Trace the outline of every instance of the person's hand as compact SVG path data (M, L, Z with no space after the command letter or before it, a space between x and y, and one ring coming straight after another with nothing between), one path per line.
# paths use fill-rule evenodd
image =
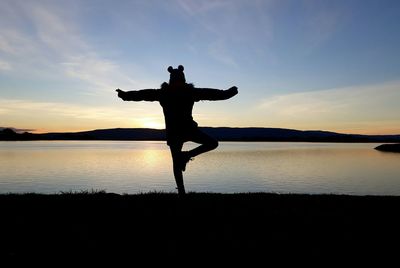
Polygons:
M118 92L118 97L124 100L125 100L125 91L124 91L120 89L116 89L116 92Z
M238 88L235 86L232 87L228 89L228 90L234 93L235 95L238 94Z

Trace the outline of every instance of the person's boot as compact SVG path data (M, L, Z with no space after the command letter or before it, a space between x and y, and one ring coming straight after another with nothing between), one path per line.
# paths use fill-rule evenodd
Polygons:
M180 166L182 171L185 171L187 163L192 160L194 159L190 156L189 152L185 151L183 151L180 158Z

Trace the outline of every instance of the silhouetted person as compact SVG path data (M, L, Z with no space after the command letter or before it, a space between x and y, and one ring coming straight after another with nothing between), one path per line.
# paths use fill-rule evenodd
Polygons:
M218 146L218 141L203 132L198 128L198 124L193 120L192 111L194 103L203 100L208 100L212 101L229 99L238 93L237 87L232 87L227 90L221 90L209 88L197 88L192 84L186 83L183 66L180 64L176 70L171 66L167 67L170 74L169 83L164 82L159 89L147 89L125 92L117 88L118 96L125 101L158 101L162 107L164 112L167 142L170 148L173 160L173 168L179 194L185 194L182 171L185 171L187 162L198 155L214 149ZM201 145L189 151L182 151L183 144L188 141L192 141Z

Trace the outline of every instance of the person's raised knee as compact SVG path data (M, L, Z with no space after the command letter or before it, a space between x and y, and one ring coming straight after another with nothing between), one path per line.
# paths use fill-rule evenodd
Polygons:
M219 143L217 140L212 140L214 141L210 142L209 147L210 145L211 150L216 149L218 147Z

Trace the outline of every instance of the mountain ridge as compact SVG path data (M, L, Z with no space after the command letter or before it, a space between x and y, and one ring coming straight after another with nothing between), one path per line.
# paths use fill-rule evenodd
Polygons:
M200 129L220 141L286 141L319 142L400 142L400 135L376 135L346 134L320 130L302 130L279 128L255 127L201 127ZM18 133L10 128L5 128L0 131L0 140L165 140L165 129L135 128L120 128L102 129L74 132L53 132L38 134L28 133L30 132Z

